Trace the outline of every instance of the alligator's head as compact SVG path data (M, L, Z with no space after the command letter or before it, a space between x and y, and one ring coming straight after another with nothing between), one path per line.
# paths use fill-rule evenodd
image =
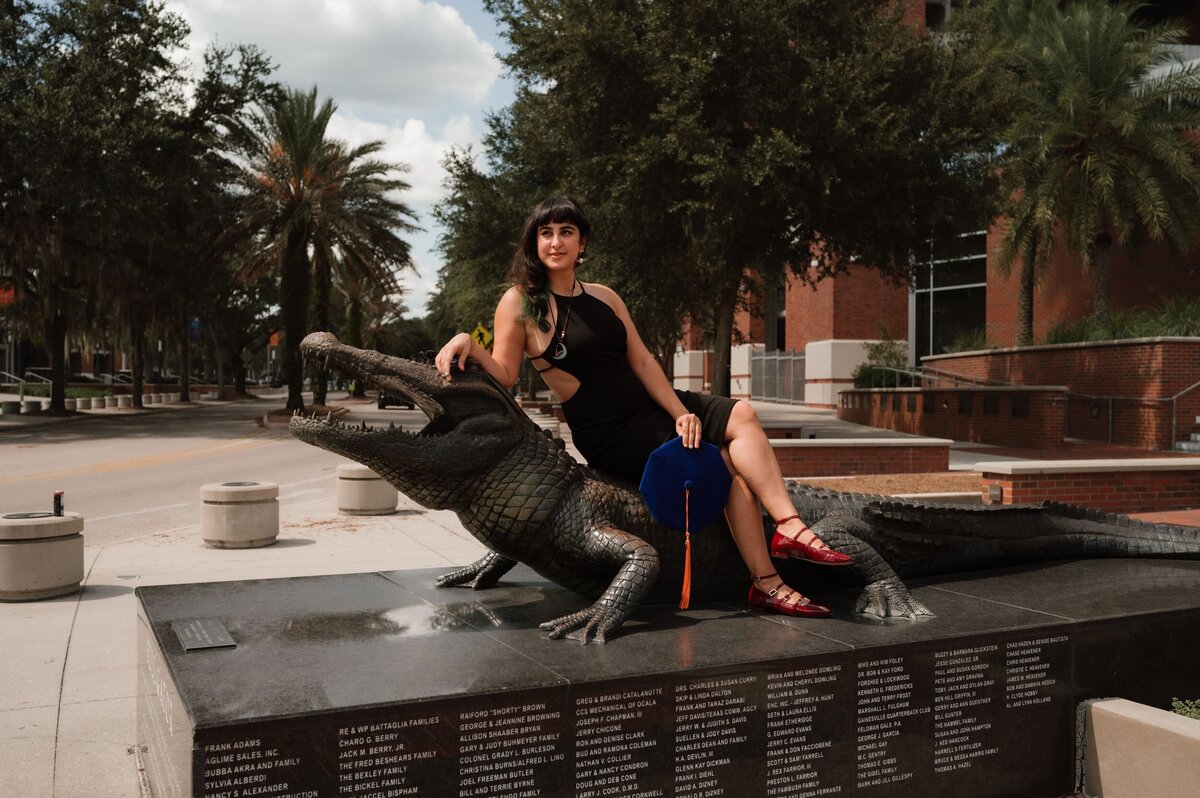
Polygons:
M510 395L472 363L464 373L455 369L452 381L446 382L431 365L343 345L331 333L319 332L308 335L301 343L302 356L396 397L406 397L422 410L430 421L420 432L408 433L392 425L385 428L346 424L324 417L294 416L289 429L297 438L364 464L421 505L434 509L456 509L470 502L470 487L525 436L532 423Z

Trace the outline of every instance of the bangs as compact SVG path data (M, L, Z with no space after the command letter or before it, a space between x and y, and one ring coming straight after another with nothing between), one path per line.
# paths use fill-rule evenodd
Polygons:
M548 224L555 223L559 224L568 223L575 225L581 234L585 236L589 233L589 223L580 206L570 197L562 196L548 199L539 204L532 215L530 229L535 231Z

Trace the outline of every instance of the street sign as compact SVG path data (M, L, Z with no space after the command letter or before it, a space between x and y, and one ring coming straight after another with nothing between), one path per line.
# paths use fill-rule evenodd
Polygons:
M5 306L15 304L15 286L9 282L4 284L0 284L0 306Z
M471 334L472 339L478 343L482 348L489 348L493 340L493 333L481 324L475 328Z

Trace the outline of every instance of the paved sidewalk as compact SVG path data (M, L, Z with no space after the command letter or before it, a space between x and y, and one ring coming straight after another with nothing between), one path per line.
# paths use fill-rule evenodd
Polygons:
M353 517L338 514L328 494L319 500L281 504L281 530L278 544L260 549L226 550L207 548L200 539L198 524L85 550L85 581L82 593L49 601L0 604L0 796L11 798L132 798L141 795L134 753L136 738L136 612L133 588L144 585L267 578L452 566L475 561L485 550L461 528L454 513L426 511L401 498L401 512L393 516Z

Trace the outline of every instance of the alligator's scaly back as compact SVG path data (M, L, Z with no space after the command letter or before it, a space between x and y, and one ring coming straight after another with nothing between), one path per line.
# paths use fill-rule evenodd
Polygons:
M1105 557L1200 557L1200 530L1192 527L1144 522L1122 515L1054 502L1033 506L975 506L913 503L888 497L841 493L798 486L790 492L801 513L810 524L842 516L862 521L853 533L874 548L898 575L905 578L1048 560Z

